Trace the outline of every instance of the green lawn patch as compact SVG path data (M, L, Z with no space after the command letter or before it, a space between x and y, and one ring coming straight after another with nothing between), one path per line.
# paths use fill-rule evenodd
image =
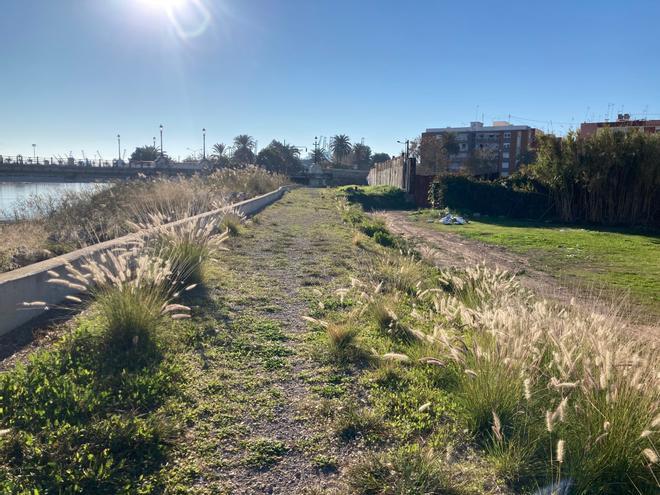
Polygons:
M657 316L660 312L660 233L629 229L593 229L562 225L487 217L471 219L469 224L462 226L446 226L438 222L426 223L430 219L439 219L439 211L426 210L418 214L411 215L410 219L441 232L449 232L490 244L501 246L529 258L532 266L559 278L570 277L582 284L593 285L596 291L602 288L621 294L629 291L633 301L640 304Z

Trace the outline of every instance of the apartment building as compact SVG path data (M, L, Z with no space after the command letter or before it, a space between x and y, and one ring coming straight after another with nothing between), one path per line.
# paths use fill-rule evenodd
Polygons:
M539 130L523 125L513 125L505 121L495 121L492 126L484 126L482 122L471 122L469 127L428 128L422 135L422 143L429 137L440 137L444 134L452 133L458 145L458 152L449 156L449 171L455 172L468 168L475 158L487 159L488 167L479 174L490 175L507 176L518 169L522 160L535 145L535 137ZM437 167L429 157L425 157L424 147L422 147L421 160L417 173L421 175L433 175L438 173Z
M582 123L580 127L580 135L584 137L588 137L595 134L599 129L609 128L615 131L627 132L633 130L638 130L647 133L660 133L660 120L632 120L629 114L618 114L616 121L613 121Z

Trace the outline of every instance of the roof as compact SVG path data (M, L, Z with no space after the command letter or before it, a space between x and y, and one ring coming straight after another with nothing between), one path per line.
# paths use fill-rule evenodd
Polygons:
M531 126L521 125L510 125L506 126L495 126L473 127L455 127L433 128L427 128L425 132L429 133L459 132L503 132L522 130L531 130Z

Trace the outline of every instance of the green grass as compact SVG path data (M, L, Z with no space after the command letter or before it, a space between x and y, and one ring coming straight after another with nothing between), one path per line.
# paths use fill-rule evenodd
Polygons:
M345 196L348 201L360 204L365 210L402 209L408 209L414 206L406 197L405 192L401 189L391 186L344 186L337 189L340 195Z
M620 295L629 291L633 301L640 304L660 317L660 234L620 229L595 230L559 225L495 218L472 219L467 226L446 226L439 223L426 223L429 218L438 219L439 212L427 210L409 217L420 224L441 232L450 232L486 243L503 247L528 258L532 267L560 278L569 278L581 285L593 286L596 291L602 288Z

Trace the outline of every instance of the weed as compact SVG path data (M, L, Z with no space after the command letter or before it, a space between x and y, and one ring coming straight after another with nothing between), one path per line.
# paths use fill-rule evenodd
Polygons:
M289 449L283 442L276 440L265 438L258 438L245 441L244 446L246 450L245 463L249 466L262 469L267 468L278 462Z
M390 495L428 494L447 495L457 494L461 491L450 481L445 467L433 451L414 445L383 453L369 454L357 463L349 467L347 476L349 485L353 493L360 495Z
M376 415L373 411L367 408L363 408L353 405L349 405L339 411L334 421L333 427L336 435L344 442L352 441L359 437L379 436L385 429L382 419Z

